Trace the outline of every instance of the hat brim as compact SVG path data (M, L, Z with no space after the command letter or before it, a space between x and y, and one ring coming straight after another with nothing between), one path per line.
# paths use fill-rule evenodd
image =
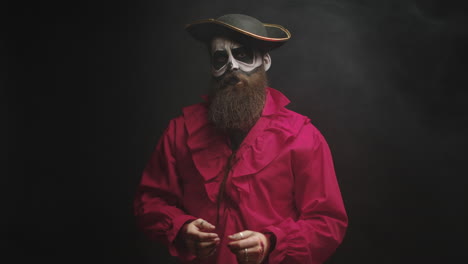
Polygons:
M209 43L214 36L224 36L236 39L241 42L247 42L247 43L265 51L268 51L279 47L289 40L291 36L290 31L279 25L262 23L266 30L267 36L262 36L258 35L218 20L214 19L205 19L196 21L193 23L186 25L185 29L196 39L205 43Z

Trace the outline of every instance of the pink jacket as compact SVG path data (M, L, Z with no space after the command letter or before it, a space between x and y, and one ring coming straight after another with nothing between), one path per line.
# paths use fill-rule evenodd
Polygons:
M135 212L139 225L148 236L167 245L171 254L188 263L238 263L226 245L230 241L226 236L245 230L273 233L276 238L276 246L269 256L268 263L322 263L333 253L344 237L348 220L335 174L331 153L323 136L310 122L308 118L285 108L289 101L281 92L267 87L267 99L261 117L246 137L237 151L234 164L228 178L225 198L222 205L220 222L216 224L217 212L217 196L228 158L232 153L226 136L217 132L207 119L207 102L183 108L183 115L172 120L159 142L143 174L135 202ZM201 261L183 252L174 242L179 231L186 221L202 218L216 226L216 231L221 239L220 247L212 257Z

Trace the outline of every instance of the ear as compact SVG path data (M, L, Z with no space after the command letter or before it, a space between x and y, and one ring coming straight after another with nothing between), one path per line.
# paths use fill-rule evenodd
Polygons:
M268 71L269 67L270 69L271 63L271 58L269 54L268 53L264 53L266 54L264 55L262 61L263 59L263 63L265 71Z

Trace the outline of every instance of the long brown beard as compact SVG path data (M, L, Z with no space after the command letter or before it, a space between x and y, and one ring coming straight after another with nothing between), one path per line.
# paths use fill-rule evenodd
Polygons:
M225 131L236 130L247 132L254 125L259 118L263 109L265 103L265 99L267 82L266 74L263 66L260 66L248 75L237 70L227 73L219 80L213 79L211 101L208 114L208 119L218 128Z

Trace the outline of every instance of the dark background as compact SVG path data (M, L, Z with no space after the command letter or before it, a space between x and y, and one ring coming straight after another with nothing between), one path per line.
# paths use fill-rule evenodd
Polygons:
M245 13L266 22L284 25L292 34L292 39L282 48L271 53L273 63L269 73L271 86L285 93L292 102L289 108L308 116L326 137L333 153L338 178L350 220L349 228L344 241L328 263L456 263L466 261L467 238L466 195L467 100L468 18L463 1L384 0L275 1L165 1L105 1L51 2L47 1L3 3L0 10L7 33L2 34L0 68L2 135L1 218L1 258L12 258L4 263L170 263L164 249L149 241L136 229L132 212L132 200L143 169L159 137L170 119L180 114L181 107L201 101L200 96L206 92L210 77L207 55L202 45L191 39L184 29L184 25L195 19L217 17L226 13Z

